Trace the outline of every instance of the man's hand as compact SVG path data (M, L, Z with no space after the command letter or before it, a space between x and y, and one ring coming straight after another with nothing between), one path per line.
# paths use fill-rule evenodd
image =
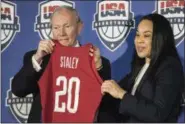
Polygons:
M102 95L103 94L108 93L115 98L120 99L122 99L124 96L126 92L126 91L119 86L114 80L107 80L103 82L101 88Z
M34 56L35 60L38 62L40 62L44 56L45 56L52 53L54 46L55 45L53 41L49 40L41 40L39 43L37 51L35 55Z
M97 70L101 69L102 65L102 59L101 61L100 51L98 47L94 46L91 48L90 49L90 54L89 52L90 56L94 56L95 66L96 64L96 69L99 69Z

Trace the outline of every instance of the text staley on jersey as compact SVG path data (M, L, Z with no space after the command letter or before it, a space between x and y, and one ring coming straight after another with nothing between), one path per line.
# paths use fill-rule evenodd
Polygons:
M76 69L78 67L79 59L78 57L73 57L65 56L61 56L60 59L60 66L61 68L65 68Z

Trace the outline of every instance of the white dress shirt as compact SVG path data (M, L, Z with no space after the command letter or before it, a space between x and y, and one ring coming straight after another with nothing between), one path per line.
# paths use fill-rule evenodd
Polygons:
M144 65L137 76L135 80L134 86L133 86L131 94L134 95L135 95L135 93L137 89L138 85L139 85L141 80L149 66L149 63L145 63Z

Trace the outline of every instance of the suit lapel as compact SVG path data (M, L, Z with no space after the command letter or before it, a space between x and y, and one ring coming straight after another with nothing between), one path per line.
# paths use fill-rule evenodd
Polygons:
M50 56L50 54L46 56L43 58L43 64L42 62L41 66L43 69L44 71L45 69L46 68L48 63L50 59L51 54Z

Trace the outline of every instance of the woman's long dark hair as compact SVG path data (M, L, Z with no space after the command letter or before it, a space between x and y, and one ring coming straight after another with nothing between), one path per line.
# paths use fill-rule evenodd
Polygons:
M151 46L151 54L150 59L151 59L149 68L146 73L150 75L153 72L155 72L159 64L168 56L172 56L175 57L180 63L180 59L177 52L175 45L175 41L172 29L170 23L164 16L157 14L150 14L145 16L139 21L147 20L151 21L153 24L153 34ZM133 73L133 77L131 78L135 79L139 71L144 64L145 63L145 59L143 58L139 58L137 54L135 48L134 50L133 57L131 65L131 69Z

